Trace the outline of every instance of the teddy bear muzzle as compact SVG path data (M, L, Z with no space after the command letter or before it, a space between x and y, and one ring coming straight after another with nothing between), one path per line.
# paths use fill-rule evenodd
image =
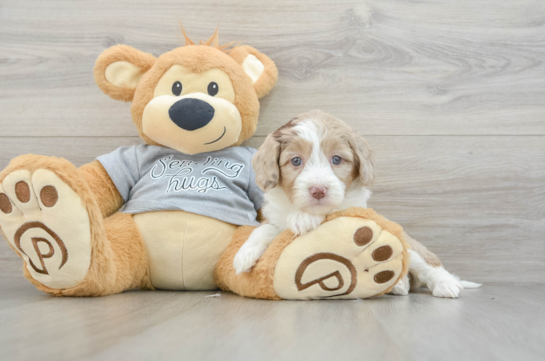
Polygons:
M142 119L143 133L157 143L177 150L186 154L194 154L213 151L225 148L234 144L238 141L242 128L242 122L240 113L234 104L225 99L213 97L203 93L196 92L181 96L162 95L152 99L145 107Z

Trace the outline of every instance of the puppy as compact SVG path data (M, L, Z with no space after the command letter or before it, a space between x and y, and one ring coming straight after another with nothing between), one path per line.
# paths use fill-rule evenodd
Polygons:
M371 193L368 188L374 180L374 154L364 139L348 125L332 116L318 110L314 110L296 117L267 137L252 161L256 176L256 183L265 193L265 202L261 212L266 220L262 225L255 229L234 258L234 267L237 273L249 271L280 232L289 229L297 236L305 233L318 227L329 213L354 206L366 208ZM435 297L447 297L456 298L464 287L471 288L481 286L471 282L461 281L443 268L438 258L417 241L405 235L412 249L409 251L411 256L410 271L413 286L427 285ZM407 295L410 288L407 276L394 287L392 294Z

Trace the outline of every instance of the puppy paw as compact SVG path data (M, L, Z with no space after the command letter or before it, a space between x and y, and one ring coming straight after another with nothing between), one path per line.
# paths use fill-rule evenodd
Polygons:
M294 234L296 236L302 235L316 228L325 220L325 216L317 215L313 215L308 213L302 212L296 212L288 215L287 219L288 227Z
M441 281L433 285L428 285L428 286L432 292L433 296L441 298L458 298L460 293L463 289L463 287L459 281L454 279L448 280Z
M244 272L249 272L263 254L268 246L261 243L253 244L249 244L245 243L240 249L237 253L233 261L233 265L237 274Z
M390 294L395 295L403 296L408 295L410 287L409 278L406 276L402 278L402 280L397 283L391 291Z

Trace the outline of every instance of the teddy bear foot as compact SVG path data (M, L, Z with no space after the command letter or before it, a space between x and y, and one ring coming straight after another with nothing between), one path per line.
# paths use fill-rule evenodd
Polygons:
M5 236L14 250L23 258L26 264L26 277L30 273L30 278L49 289L64 289L76 286L83 281L86 276L91 263L91 224L88 212L81 197L52 170L66 165L66 161L46 157L26 156L22 164L33 164L29 167L21 166L6 175L0 185L0 225ZM43 163L37 170L34 166L38 163Z
M297 238L287 246L278 260L274 274L274 290L279 297L285 299L317 299L368 298L388 292L406 272L404 261L406 254L402 241L373 220L354 217L340 217L324 223L317 229Z
M318 299L345 299L368 298L392 291L396 284L407 275L409 265L408 244L404 237L402 227L377 214L372 209L351 208L328 215L324 223L314 230L295 238L292 232L288 230L281 233L270 245L252 269L248 272L237 275L233 266L233 261L237 252L249 237L255 227L244 226L237 229L229 246L222 256L216 268L215 275L216 284L225 291L231 291L246 297L269 299L295 299L299 300Z

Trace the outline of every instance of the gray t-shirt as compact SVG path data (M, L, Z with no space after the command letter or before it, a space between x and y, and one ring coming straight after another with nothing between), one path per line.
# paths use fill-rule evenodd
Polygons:
M122 147L109 154L97 158L106 170L125 202L122 212L134 214L153 211L181 210L210 217L236 225L260 225L256 220L257 212L263 204L263 193L255 183L255 175L250 161L257 150L249 147L233 147L213 152L193 155L188 155L169 148L145 145Z

